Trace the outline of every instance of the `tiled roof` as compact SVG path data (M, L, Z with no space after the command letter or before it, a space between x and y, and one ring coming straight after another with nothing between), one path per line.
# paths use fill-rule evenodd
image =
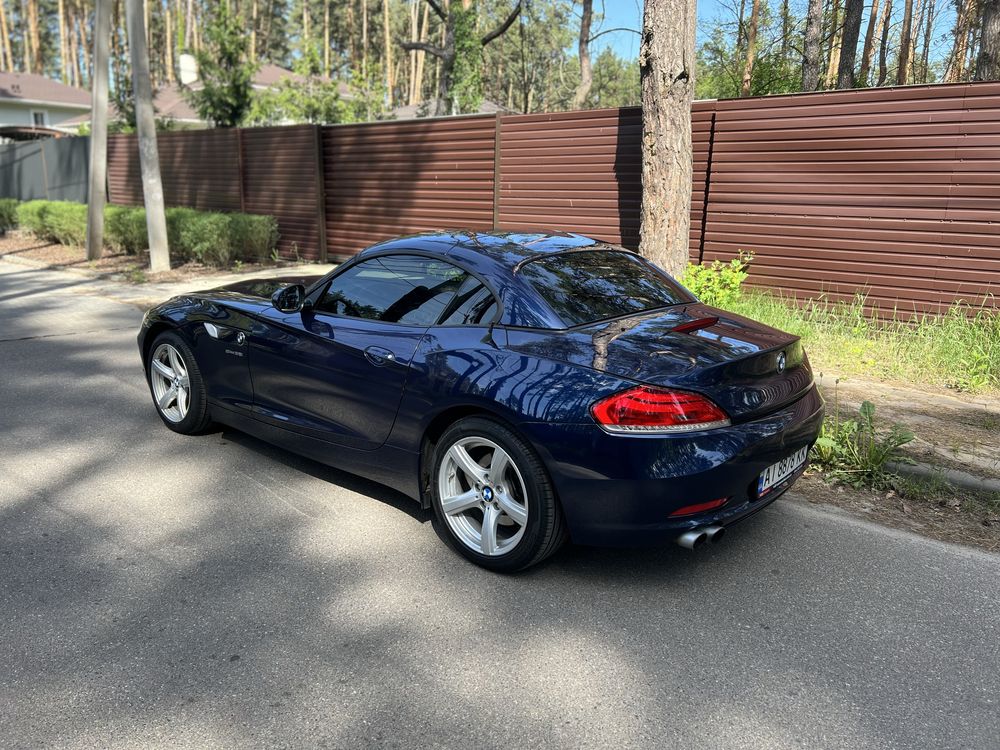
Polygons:
M24 100L60 104L68 106L89 107L91 102L90 91L73 87L44 76L26 73L8 72L0 72L0 100Z

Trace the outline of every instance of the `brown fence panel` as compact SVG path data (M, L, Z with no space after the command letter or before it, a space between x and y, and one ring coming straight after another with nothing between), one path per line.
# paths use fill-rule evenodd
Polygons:
M641 114L639 108L626 108L503 117L501 131L500 226L512 229L537 228L573 231L634 248L638 246L641 191ZM691 238L692 258L697 259L706 184L713 102L698 102L692 114L694 157Z
M779 289L800 297L828 294L832 299L849 298L861 290L882 310L937 311L957 298L978 303L988 294L1000 292L1000 109L1000 84L965 84L795 95L718 102L704 259L729 258L741 249L756 253L750 282Z
M230 128L157 134L157 142L165 204L169 206L184 206L204 210L235 211L240 210L240 188L238 164L238 134ZM108 176L109 196L112 203L131 205L142 205L142 188L137 141L135 135L114 135L109 138L109 155Z
M322 195L318 177L318 140L315 125L243 129L240 134L243 152L244 210L249 213L272 215L277 219L279 228L279 251L282 256L315 259L322 259L320 216Z
M445 228L490 229L493 225L494 161L496 117L463 117L455 118L327 127L323 129L323 158L325 178L327 244L331 255L351 255L369 244L401 234Z

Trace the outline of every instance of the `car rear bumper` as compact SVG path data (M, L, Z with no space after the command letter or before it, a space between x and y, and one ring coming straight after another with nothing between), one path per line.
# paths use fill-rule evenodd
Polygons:
M768 506L801 475L801 468L762 497L757 498L757 480L763 470L803 447L812 445L818 435L823 417L823 401L815 386L795 402L763 418L705 432L664 436L611 436L596 425L524 424L520 426L543 456L561 502L573 541L578 543L608 546L625 546L663 543L692 528L711 524L729 526ZM714 510L694 515L672 516L672 512L686 506L707 502L726 497L726 504Z

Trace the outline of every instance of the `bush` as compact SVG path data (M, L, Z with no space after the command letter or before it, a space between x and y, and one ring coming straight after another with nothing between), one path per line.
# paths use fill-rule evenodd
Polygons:
M178 233L180 254L187 259L193 259L208 265L226 266L237 257L232 248L229 218L224 213L194 212L179 222Z
M188 208L168 208L166 212L168 242L173 256L184 261L194 260L209 265L226 267L237 261L262 261L270 257L276 247L278 237L277 222L273 217L235 213L203 212ZM11 200L8 210L16 213L16 217L10 219L11 227L15 222L40 238L66 244L84 245L86 240L87 206L80 203L38 200L19 204ZM104 217L104 245L113 251L136 254L148 248L148 239L145 209L138 207L107 205ZM0 207L0 227L4 226L3 211L5 207Z
M233 250L239 259L259 262L267 260L277 245L278 237L278 228L277 221L271 216L234 213L229 215L230 235Z
M43 222L45 238L66 245L77 245L82 246L86 244L87 224L87 205L78 203L70 202L55 201L50 203L43 213Z
M45 237L44 217L51 202L43 200L33 200L18 204L16 210L16 214L18 225L23 228L39 237Z
M104 246L115 252L124 252L130 254L137 254L148 247L148 237L147 232L145 210L141 208L109 205L105 207L104 218Z
M0 235L18 226L17 215L18 200L14 199L0 199Z
M706 304L718 307L724 307L733 303L739 299L741 285L748 277L747 270L753 258L752 254L741 252L726 265L717 259L709 265L688 264L683 280L684 285Z

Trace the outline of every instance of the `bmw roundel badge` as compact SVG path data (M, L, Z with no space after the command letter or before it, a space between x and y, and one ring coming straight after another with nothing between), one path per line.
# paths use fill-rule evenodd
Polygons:
M786 366L786 353L783 351L778 354L776 362L776 369L778 374L784 373Z

